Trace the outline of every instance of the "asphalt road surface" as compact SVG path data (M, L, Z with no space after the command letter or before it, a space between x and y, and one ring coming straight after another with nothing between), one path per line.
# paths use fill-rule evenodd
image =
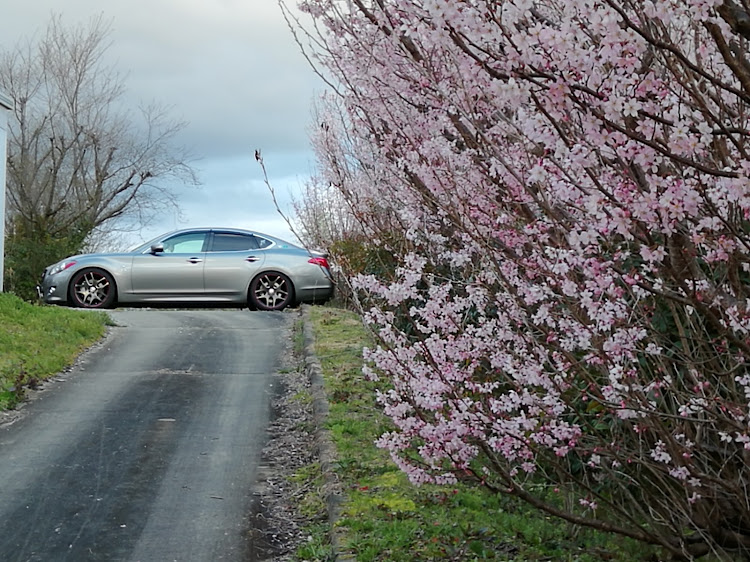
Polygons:
M137 309L113 311L116 326L104 344L86 354L73 370L35 395L14 423L0 426L0 561L105 561L179 562L247 561L253 558L249 531L253 489L270 414L270 398L275 391L273 374L279 367L280 356L286 349L292 314L241 310L179 310Z

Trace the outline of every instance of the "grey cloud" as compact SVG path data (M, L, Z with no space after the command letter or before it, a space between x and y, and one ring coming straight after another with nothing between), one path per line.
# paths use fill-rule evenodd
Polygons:
M195 0L179 1L158 0L102 3L96 0L68 0L62 6L55 0L36 0L5 9L0 31L5 46L21 37L42 33L52 12L60 12L66 24L82 23L99 14L112 24L112 41L108 62L126 75L126 100L129 106L157 102L170 107L175 117L189 123L178 141L205 157L236 155L251 149L300 151L307 148L306 126L310 119L310 106L315 89L323 87L299 51L275 1Z
M182 217L166 217L158 224L143 227L153 235L178 227L214 224L248 227L278 235L292 236L274 208L252 152L262 149L270 179L287 210L293 193L313 171L307 135L313 97L324 88L300 52L275 0L139 0L104 2L97 0L37 0L8 3L0 20L0 47L8 48L22 38L42 34L52 13L60 14L65 24L82 24L98 14L112 24L111 44L107 62L125 76L127 93L124 100L129 107L156 102L169 107L171 116L187 124L176 141L197 156L195 164L204 186L200 189L176 187L183 210Z

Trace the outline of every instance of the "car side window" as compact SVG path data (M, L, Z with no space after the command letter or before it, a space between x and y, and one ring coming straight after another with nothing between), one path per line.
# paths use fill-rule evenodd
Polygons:
M251 235L238 234L234 233L214 233L212 252L220 252L239 251L254 250L259 248L259 240L263 240Z
M259 249L263 249L268 247L272 245L274 243L273 242L265 238L259 237L255 237L257 240Z
M174 236L168 239L163 242L164 249L164 253L198 253L202 252L206 236L206 233L185 233Z

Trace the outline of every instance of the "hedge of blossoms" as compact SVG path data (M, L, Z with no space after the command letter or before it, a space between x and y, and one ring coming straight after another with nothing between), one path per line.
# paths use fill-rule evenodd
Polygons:
M382 381L380 401L396 427L379 441L415 483L476 479L492 491L514 495L564 519L664 546L674 555L693 558L712 551L722 557L750 556L750 524L748 404L750 400L748 286L750 275L750 172L748 118L750 111L750 13L739 0L310 0L300 3L317 24L316 62L326 68L346 108L350 130L323 125L316 139L323 178L342 191L374 242L403 240L387 247L397 265L392 275L361 275L352 281L373 306L366 315L379 334L380 346L369 351L369 375ZM355 159L360 172L341 174L342 162Z

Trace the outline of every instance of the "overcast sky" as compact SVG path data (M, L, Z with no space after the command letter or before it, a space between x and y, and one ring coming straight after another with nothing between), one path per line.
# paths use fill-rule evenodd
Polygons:
M285 210L291 214L290 197L297 196L316 166L307 140L314 98L324 87L299 50L275 0L136 0L103 2L99 0L16 0L4 3L0 12L0 48L8 49L24 38L42 35L52 14L59 14L66 25L86 24L94 16L101 15L112 27L109 62L126 75L127 101L135 106L153 101L173 106L172 117L188 123L176 142L189 148L199 160L192 162L203 185L179 190L182 217L169 216L133 235L137 239L147 239L171 229L194 226L232 226L248 228L296 241L273 204L260 169L253 156L255 149L261 149L270 180ZM295 6L297 0L289 0L288 5Z

